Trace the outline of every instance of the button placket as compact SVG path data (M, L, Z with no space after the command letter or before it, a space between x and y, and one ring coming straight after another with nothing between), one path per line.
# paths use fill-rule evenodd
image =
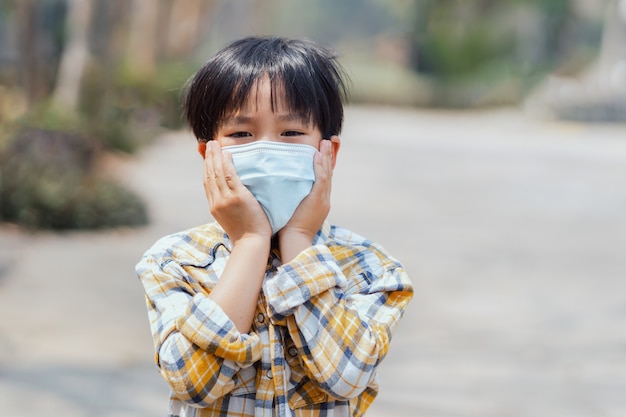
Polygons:
M270 332L270 325L268 317L264 314L265 310L265 300L262 292L260 293L256 312L254 319L257 329L256 329L261 339L262 345L262 355L260 363L258 365L258 377L259 377L256 396L256 400L267 401L271 401L275 394L275 389L273 381L267 376L271 369L271 348L272 344Z

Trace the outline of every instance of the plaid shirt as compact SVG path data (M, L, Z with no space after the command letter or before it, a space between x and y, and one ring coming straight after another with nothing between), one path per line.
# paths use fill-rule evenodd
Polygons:
M413 294L412 286L402 266L378 245L344 229L325 224L312 246L285 265L281 265L277 249L271 251L251 331L242 335L221 308L207 297L226 266L232 244L218 224L212 223L162 238L147 252L137 266L137 273L144 287L156 352L155 360L161 374L172 388L169 416L362 416L378 392L376 369L387 352L392 334Z

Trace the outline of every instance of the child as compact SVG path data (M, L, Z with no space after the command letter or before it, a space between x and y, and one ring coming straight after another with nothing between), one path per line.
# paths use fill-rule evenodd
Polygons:
M156 351L155 360L161 374L172 388L169 416L362 416L378 392L376 369L387 353L391 337L412 295L412 286L402 266L378 245L344 229L325 223L330 207L331 178L340 144L345 86L333 54L312 42L279 38L245 38L221 50L199 70L190 83L186 99L186 116L198 141L198 149L204 160L204 187L215 222L162 238L146 252L136 269L145 291Z

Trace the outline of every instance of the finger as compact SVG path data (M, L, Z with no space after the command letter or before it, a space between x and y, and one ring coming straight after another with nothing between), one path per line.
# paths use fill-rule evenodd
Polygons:
M214 146L212 140L207 143L205 154L205 176L207 180L213 183L215 179L216 170L215 166L214 155Z
M205 149L204 166L203 164L204 172L204 180L205 184L209 182L212 182L213 175L212 158L210 142L209 141L206 145Z
M332 177L333 169L333 148L332 144L330 140L328 140L324 146L325 162L325 168L328 173L328 178Z
M212 206L218 197L217 195L218 191L216 188L214 177L214 171L212 165L212 160L211 153L207 145L204 162L204 174L203 183L206 195L210 205Z
M218 179L220 176L221 157L221 152L217 152L220 158L217 158L215 149L220 150L219 144L218 144L213 141L209 141L207 144L205 153L204 176L204 181L205 191L210 202L212 203L220 198L221 191L218 183Z
M320 151L314 155L314 164L315 180L310 195L315 199L319 201L325 201L329 200L331 183L332 169L332 150L329 141L324 140L320 145Z
M212 165L212 171L213 175L212 180L218 190L221 192L229 188L225 178L223 163L223 157L220 144L213 140L210 144L211 148L210 153Z
M318 153L315 154L314 161L314 166L316 178L316 182L319 181L326 181L331 178L332 172L332 147L330 141L322 140L320 145L320 149Z
M236 189L243 186L235 168L233 163L232 154L228 151L223 151L223 166L224 178L227 186L231 189Z

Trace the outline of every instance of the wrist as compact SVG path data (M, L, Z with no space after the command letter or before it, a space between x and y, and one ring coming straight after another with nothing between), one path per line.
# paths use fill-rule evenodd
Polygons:
M263 234L253 233L246 233L241 236L235 240L232 240L234 247L244 247L255 248L259 250L267 249L268 253L271 245L271 236Z
M311 234L310 232L285 228L278 232L278 239L281 258L283 263L289 262L304 250L312 246L313 241L315 234Z

